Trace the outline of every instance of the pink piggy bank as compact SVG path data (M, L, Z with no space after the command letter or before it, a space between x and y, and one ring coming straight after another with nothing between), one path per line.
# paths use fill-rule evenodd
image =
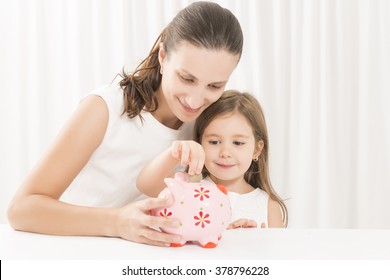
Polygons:
M180 222L180 228L161 228L162 231L169 233L177 234L183 236L180 244L171 244L172 247L178 247L182 246L188 241L197 241L204 248L215 248L221 236L224 229L225 230L229 224L231 219L231 209L226 189L221 185L217 185L212 182L205 180L198 182L190 182L188 174L180 172L175 174L175 179L167 178L164 180L167 186L159 195L159 197L170 195L174 197L174 204L168 208L152 209L152 215L167 218L177 218Z

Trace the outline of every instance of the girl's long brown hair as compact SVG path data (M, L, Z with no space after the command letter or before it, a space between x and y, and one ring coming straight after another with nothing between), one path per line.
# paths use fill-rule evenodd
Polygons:
M195 46L207 49L220 50L226 50L234 55L241 56L243 47L243 36L240 24L234 15L227 9L223 8L216 3L199 1L191 4L179 12L161 33L155 42L149 54L137 67L133 73L128 74L123 70L121 74L122 79L120 85L124 92L124 111L130 119L140 115L142 110L152 112L158 109L158 102L155 93L161 83L160 66L158 56L160 43L163 43L167 58L180 42L186 41Z
M269 167L269 144L267 128L263 111L257 99L248 93L243 93L233 90L227 90L219 100L208 107L197 119L194 128L194 140L200 144L205 130L212 120L219 116L236 112L242 114L248 121L252 128L256 144L260 141L264 141L264 146L258 161L253 161L244 176L246 182L255 188L259 188L267 193L271 199L275 200L280 205L283 215L283 223L285 227L287 227L288 221L288 213L286 205L273 188L270 180ZM206 168L204 168L204 175L207 176L209 174Z

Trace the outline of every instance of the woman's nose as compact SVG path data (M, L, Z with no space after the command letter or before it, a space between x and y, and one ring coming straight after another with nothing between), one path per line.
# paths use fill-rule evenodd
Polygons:
M186 103L192 108L190 109L197 109L203 106L204 102L202 97L188 96L185 99Z

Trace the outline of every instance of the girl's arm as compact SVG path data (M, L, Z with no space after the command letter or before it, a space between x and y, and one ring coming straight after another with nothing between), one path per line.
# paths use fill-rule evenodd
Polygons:
M148 226L159 227L166 222L161 219L154 219L147 215L150 209L164 205L168 205L172 202L161 200L153 199L137 202L118 209L99 208L76 206L59 201L60 197L88 161L94 151L100 144L106 132L108 121L108 110L104 100L97 96L89 96L81 102L79 107L62 130L47 153L30 173L23 183L10 204L8 210L8 216L11 226L17 230L60 235L78 235L115 236L134 241L158 245L165 245L172 242L176 236L156 232Z
M169 177L173 177L173 173L175 168L179 163L183 166L188 166L188 173L192 175L201 173L204 163L205 157L203 147L198 143L194 141L174 141L172 145L166 150L154 159L142 169L137 179L137 186L140 191L149 196L156 197L165 187L164 178Z
M279 204L276 201L269 198L268 203L268 227L271 228L282 228L284 227L283 222L283 220L281 208Z
M268 227L271 228L280 228L284 227L283 223L282 214L279 204L275 201L270 198L268 200ZM259 226L263 229L267 226L263 223L260 225L257 225L256 221L252 220L244 219L240 219L233 222L229 225L227 229L246 228L256 228Z

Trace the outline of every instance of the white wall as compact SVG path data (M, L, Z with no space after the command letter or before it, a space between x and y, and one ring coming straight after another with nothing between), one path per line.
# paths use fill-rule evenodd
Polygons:
M282 197L289 198L290 227L390 228L390 171L390 112L387 108L390 103L390 2L385 0L314 1L310 0L214 1L229 9L240 19L245 37L243 57L227 87L250 91L259 99L265 110L271 142L271 173L273 184ZM0 0L0 74L1 84L0 121L2 132L0 151L0 222L6 222L6 206L23 179L51 142L66 119L76 107L81 97L94 88L107 83L125 66L131 69L147 54L156 37L178 10L192 1L175 0L123 1L118 0L82 1L73 0L13 1Z

